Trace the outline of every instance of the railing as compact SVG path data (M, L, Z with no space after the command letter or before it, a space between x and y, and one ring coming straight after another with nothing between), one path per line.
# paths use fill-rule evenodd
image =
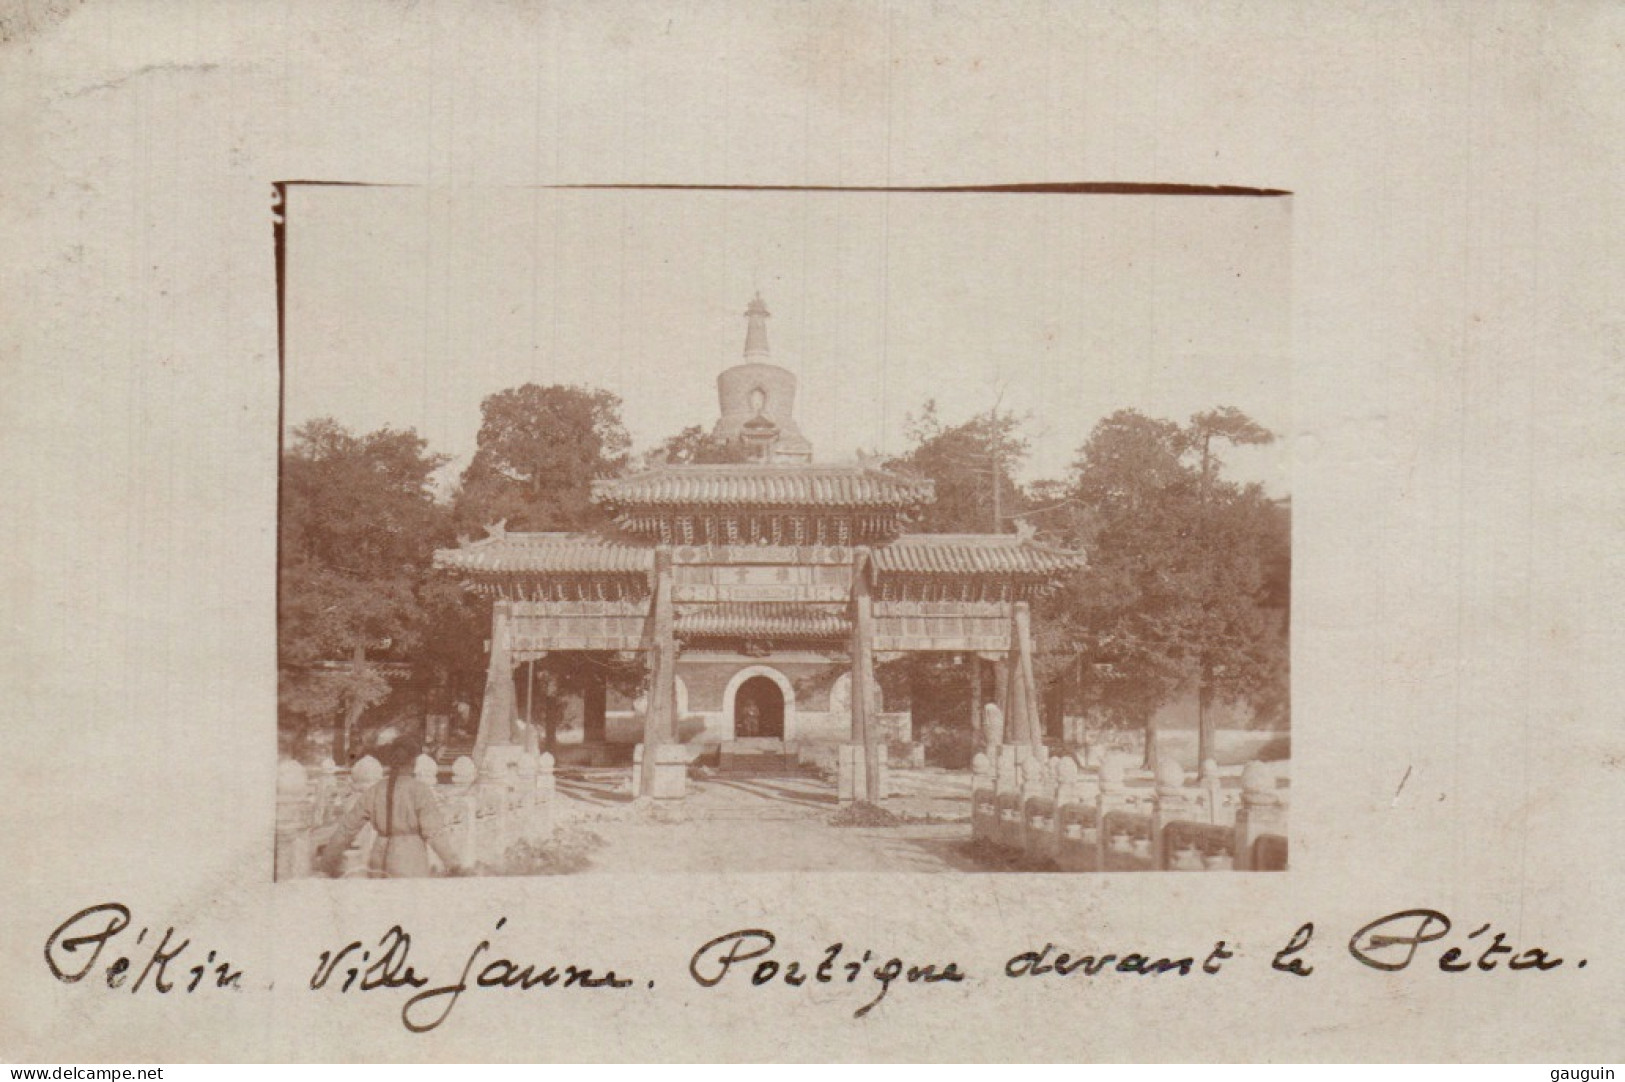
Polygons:
M1161 868L1165 870L1186 871L1204 871L1231 870L1234 866L1235 828L1213 824L1174 820L1163 827Z
M450 782L440 783L438 763L427 756L419 756L412 773L432 788L462 863L472 868L494 870L502 867L507 849L517 841L543 841L553 833L555 784L552 755L528 756L519 748L488 747L483 770L465 755L454 762ZM384 776L381 765L370 756L358 761L352 771L335 767L331 760L311 770L292 760L283 760L278 770L275 872L278 881L318 875L316 856L332 836L345 809ZM340 876L364 875L375 830L365 826L339 862ZM443 872L438 856L430 849L431 871Z
M1174 764L1167 762L1157 776L1128 770L1121 759L1111 757L1099 767L1082 767L1071 756L1054 756L1044 749L1008 745L997 748L994 756L979 752L973 762L972 831L977 840L1021 855L1033 865L1070 872L1172 870L1180 871L1283 870L1287 867L1286 795L1274 771L1264 763L1251 763L1241 773L1239 789L1226 786L1213 765L1193 782Z

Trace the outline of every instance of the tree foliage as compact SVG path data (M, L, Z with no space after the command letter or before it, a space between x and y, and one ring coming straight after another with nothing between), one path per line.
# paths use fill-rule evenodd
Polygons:
M935 400L928 400L918 415L909 415L906 433L912 446L906 454L892 461L892 466L933 480L937 498L926 509L917 530L930 533L1000 533L1021 509L1022 495L1013 475L1028 454L1029 442L1020 434L1022 419L1011 412L995 408L952 426L941 420Z
M278 626L279 674L284 712L309 723L330 721L342 713L347 727L367 708L385 697L389 687L374 661L408 656L422 644L424 616L421 595L434 546L446 539L446 515L433 499L432 475L445 461L411 430L383 429L359 437L330 419L318 419L296 428L282 458L279 530L280 565Z
M463 473L454 509L458 529L471 530L502 520L514 530L576 530L601 525L604 515L590 500L590 482L618 475L627 465L631 440L620 417L620 397L601 389L568 386L527 384L490 395L484 400L476 453Z
M663 441L644 457L648 466L730 464L747 462L750 458L744 445L738 441L729 441L715 436L703 426L693 424Z
M1239 485L1223 478L1220 451L1225 444L1258 444L1273 437L1237 410L1223 409L1196 415L1186 426L1124 409L1098 423L1075 462L1072 489L1078 513L1071 520L1089 555L1090 566L1045 603L1047 645L1072 654L1077 691L1087 709L1121 725L1149 725L1159 708L1181 694L1197 694L1206 756L1212 705L1249 701L1257 711L1285 706L1285 630L1270 610L1272 579L1288 549L1284 515L1256 485Z

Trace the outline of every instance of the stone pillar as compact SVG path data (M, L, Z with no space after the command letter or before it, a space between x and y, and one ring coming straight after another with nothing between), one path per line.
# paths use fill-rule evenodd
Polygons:
M1009 655L1005 654L1000 656L993 664L994 672L994 692L993 701L998 707L1003 716L1008 719L1011 704L1009 700L1010 690L1010 674Z
M1025 734L1025 741L1035 747L1043 747L1043 729L1039 709L1040 704L1037 692L1034 666L1030 606L1029 601L1021 600L1014 604L1015 671L1012 675L1015 687L1015 699L1021 702L1023 719L1014 730L1018 734Z
M864 799L877 804L883 797L877 727L874 715L876 704L873 662L873 615L868 580L868 549L859 549L854 562L851 701L852 707L851 743L862 750Z
M837 775L838 785L838 802L845 803L866 799L872 803L877 799L868 795L871 791L869 784L869 766L864 747L857 744L840 745ZM887 748L876 744L876 775L878 779L878 789L882 797L886 795L888 775Z
M437 784L439 767L437 761L426 754L420 754L415 760L413 773L418 780L432 787Z
M687 758L680 748L675 747L676 725L675 717L676 659L675 621L672 595L674 578L671 549L662 545L655 553L656 579L649 633L653 663L648 694L639 789L640 797L681 798L686 792Z
M1008 673L1006 693L1008 703L1007 726L1007 736L1010 743L1024 748L1031 746L1031 728L1030 707L1026 700L1025 684L1020 675L1020 664L1014 648L1006 665Z
M1286 814L1277 791L1274 774L1264 763L1255 760L1245 767L1242 776L1243 788L1241 806L1235 815L1234 866L1237 870L1253 870L1253 846L1259 836L1267 833L1286 834Z
M512 723L516 708L516 703L509 642L512 614L512 601L498 600L493 605L492 628L488 670L474 750L477 759L483 756L486 746L511 744L514 740Z
M970 695L970 718L973 749L987 745L982 726L983 713L982 706L983 693L982 664L979 654L972 652L965 655L969 667Z

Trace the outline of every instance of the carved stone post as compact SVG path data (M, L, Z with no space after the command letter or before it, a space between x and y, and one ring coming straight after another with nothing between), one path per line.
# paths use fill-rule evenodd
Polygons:
M1075 759L1068 754L1057 758L1055 765L1056 793L1055 797L1057 809L1077 802L1080 797L1080 769Z
M1127 807L1129 800L1126 784L1126 770L1122 759L1114 754L1108 754L1103 760L1099 768L1099 791L1097 797L1097 868L1105 868L1107 864L1107 853L1112 843L1106 827L1106 817L1110 812Z
M553 754L544 752L539 758L537 780L537 798L540 810L540 820L545 836L551 836L555 821L555 801L556 791L555 760Z
M1234 865L1237 870L1254 870L1253 845L1260 835L1268 833L1285 834L1286 818L1276 787L1275 777L1269 767L1256 760L1244 767L1242 800L1235 819Z
M992 840L997 825L996 784L993 761L986 752L977 752L972 759L972 814L973 838Z
M1164 829L1169 822L1188 818L1189 799L1193 794L1185 788L1185 774L1177 763L1170 757L1159 764L1155 780L1155 798L1152 815L1152 846L1153 866L1159 869L1168 868L1168 857Z

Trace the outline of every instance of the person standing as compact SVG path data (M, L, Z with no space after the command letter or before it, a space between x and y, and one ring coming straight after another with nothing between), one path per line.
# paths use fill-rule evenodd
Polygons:
M336 875L343 855L364 825L371 824L377 833L368 860L369 875L387 878L429 877L430 873L429 848L438 854L451 875L466 874L467 869L453 845L451 836L432 788L411 774L418 750L413 742L400 736L379 749L378 756L387 773L357 798L345 811L319 857L320 865L330 875Z

